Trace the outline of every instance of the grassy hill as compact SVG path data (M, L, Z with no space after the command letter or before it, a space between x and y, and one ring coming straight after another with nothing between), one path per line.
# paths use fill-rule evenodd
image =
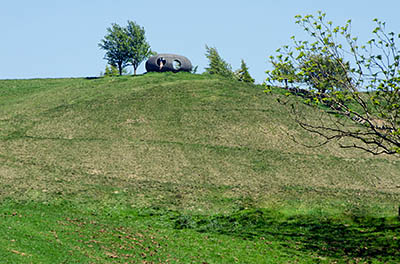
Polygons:
M312 228L317 223L333 230L336 225L326 224L321 218L348 220L358 216L367 219L388 217L382 225L392 227L400 200L400 160L385 156L374 157L355 150L344 150L330 144L320 148L308 148L293 142L292 136L305 142L313 142L313 137L297 127L284 108L276 99L282 96L278 90L266 95L262 87L201 75L167 73L95 79L65 79L7 80L0 81L0 198L3 202L0 211L4 212L0 231L0 257L10 262L42 263L92 261L98 263L136 261L141 258L158 263L166 263L169 254L171 263L198 263L202 260L212 263L231 263L237 260L241 263L285 262L298 258L300 262L329 261L340 259L369 257L372 253L365 249L363 254L350 254L351 250L336 247L333 255L304 246L298 249L296 245L307 242L271 236L267 245L264 240L272 231L261 230L257 223L261 219L276 231L281 223L291 223L283 233L302 232L311 240L316 234ZM394 237L396 233L382 234L371 228L377 238L367 246L385 247L390 261L393 242L387 242L386 237ZM150 245L133 251L138 254L123 258L120 246L126 246L134 238ZM230 221L241 225L240 234L254 233L250 240L232 239ZM365 223L359 220L352 230L340 229L344 233L365 230ZM242 222L242 212L246 212L257 221ZM156 243L169 245L164 251L149 248ZM81 242L73 236L74 231L82 236ZM99 241L92 237L95 233L100 235ZM214 221L218 227L205 225ZM69 255L56 253L72 251ZM388 232L398 232L391 228L387 228ZM94 222L100 225L87 225Z

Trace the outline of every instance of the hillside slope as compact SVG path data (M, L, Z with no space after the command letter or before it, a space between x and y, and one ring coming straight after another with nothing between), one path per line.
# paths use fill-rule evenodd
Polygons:
M293 211L314 210L357 212L379 211L379 214L392 214L396 212L400 197L400 161L387 157L373 157L357 151L343 150L334 145L313 149L294 143L289 134L310 141L311 136L298 128L289 117L284 107L276 101L280 94L265 94L262 88L202 75L166 73L129 77L90 79L8 80L0 81L0 199L45 201L72 200L84 203L90 200L100 204L124 203L135 207L154 206L195 211L224 212L247 206L282 208Z

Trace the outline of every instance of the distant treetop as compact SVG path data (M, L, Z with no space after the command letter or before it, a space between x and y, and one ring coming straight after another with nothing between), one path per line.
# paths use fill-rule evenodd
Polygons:
M114 23L110 28L107 28L107 34L98 44L100 48L106 51L104 59L108 60L108 64L118 67L119 74L122 75L124 67L133 66L135 75L139 65L152 54L149 43L146 41L144 28L129 20L127 27L122 27L119 25Z

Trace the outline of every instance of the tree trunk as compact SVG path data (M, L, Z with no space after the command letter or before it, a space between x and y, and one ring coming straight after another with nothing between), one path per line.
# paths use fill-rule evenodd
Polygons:
M122 76L122 63L118 63L118 68L120 76Z
M134 67L134 76L136 76L137 68L138 67Z

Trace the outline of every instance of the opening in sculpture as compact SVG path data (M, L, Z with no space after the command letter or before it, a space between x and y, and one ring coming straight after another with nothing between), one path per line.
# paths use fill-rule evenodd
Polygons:
M160 72L165 64L166 64L166 60L162 57L161 57L157 59L157 65L159 66Z
M189 59L183 56L174 54L160 54L153 56L148 59L145 66L148 73L149 72L168 72L166 71L177 72L183 71L190 72L192 69L192 65Z
M174 60L173 63L173 67L175 70L179 70L181 67L181 62L178 60Z

